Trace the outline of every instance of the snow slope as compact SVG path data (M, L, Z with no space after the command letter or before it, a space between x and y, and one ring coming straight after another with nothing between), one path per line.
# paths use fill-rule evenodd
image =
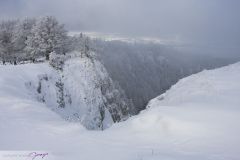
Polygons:
M55 113L50 110L42 103L37 102L28 95L28 91L22 82L26 77L30 79L36 75L25 72L23 66L0 66L0 143L0 150L29 150L34 151L43 150L54 156L58 160L93 160L97 159L112 160L160 160L158 159L170 160L240 160L240 155L239 151L240 145L240 127L238 124L240 121L240 62L232 65L218 69L209 71L204 71L181 80L168 91L164 94L150 101L147 110L143 111L139 115L132 117L128 120L114 125L110 128L104 131L87 131L79 123L69 123L63 120ZM44 64L29 65L30 70L34 70L41 65L41 72L46 72L47 68ZM4 157L0 154L0 159L4 160ZM50 159L48 156L43 159Z

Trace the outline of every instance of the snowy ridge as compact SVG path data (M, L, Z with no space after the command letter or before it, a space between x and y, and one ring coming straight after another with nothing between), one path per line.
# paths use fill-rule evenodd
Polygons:
M176 151L176 153L171 153L170 159L193 159L230 160L236 160L240 158L239 150L240 144L239 138L240 128L238 124L240 121L240 101L239 97L240 93L240 62L229 66L213 70L206 70L200 73L188 77L181 80L164 94L150 101L148 105L148 109L135 118L129 120L123 128L131 128L132 132L136 132L147 137L151 140L156 140L164 144L159 144L160 149L164 145L170 145L172 149ZM167 157L162 156L160 151L156 159Z
M239 78L240 63L238 63L231 65L213 70L205 70L201 72L182 79L175 85L172 86L170 90L166 91L166 92L150 102L150 106L153 103L160 103L157 105L185 105L188 103L193 103L206 104L216 106L213 104L217 104L217 106L227 105L228 106L236 106L240 104L240 100L238 97L240 93L239 92L240 88L238 83L232 83L234 79L236 82ZM219 101L223 102L219 105ZM158 104L153 104L156 105Z
M240 129L238 124L240 121L240 101L239 97L240 93L240 62L229 66L213 70L206 70L200 73L188 77L181 80L164 94L150 101L146 110L141 112L140 115L136 116L121 124L113 126L110 130L113 132L128 132L129 135L134 135L140 139L143 138L146 143L151 146L155 146L153 153L143 154L144 159L165 159L184 160L188 159L207 160L238 160L240 157L239 151L240 143L239 139Z
M240 62L232 65L215 70L205 71L183 79L179 82L163 95L152 100L148 105L148 110L142 111L139 115L129 118L128 120L114 125L110 128L102 132L84 130L82 126L78 123L68 123L64 121L55 113L44 106L44 103L39 103L29 97L27 90L22 82L26 78L31 79L37 83L34 77L38 75L35 71L49 73L48 66L45 64L13 66L0 66L0 72L2 76L0 78L0 106L1 110L0 115L0 150L41 150L50 151L55 156L57 160L74 160L78 159L91 160L99 159L112 160L160 160L158 159L170 160L239 160L240 156L239 152L240 144L239 138L240 128L238 124L240 121L240 102L239 98L240 90Z

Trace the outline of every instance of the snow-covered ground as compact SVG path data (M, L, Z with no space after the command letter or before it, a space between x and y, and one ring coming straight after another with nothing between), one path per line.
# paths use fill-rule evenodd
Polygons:
M78 123L72 123L66 122L42 103L36 101L30 94L24 83L27 79L33 81L37 78L37 72L49 72L45 64L30 64L15 66L0 66L0 150L31 151L41 152L41 150L50 154L42 158L38 156L34 159L50 159L49 155L54 156L56 160L94 160L98 159L111 160L203 160L240 160L240 155L239 151L240 145L240 97L240 62L232 65L211 71L204 71L198 74L182 79L168 91L164 94L150 101L146 110L124 122L119 123L104 131L88 131ZM6 155L0 152L0 160L7 159Z

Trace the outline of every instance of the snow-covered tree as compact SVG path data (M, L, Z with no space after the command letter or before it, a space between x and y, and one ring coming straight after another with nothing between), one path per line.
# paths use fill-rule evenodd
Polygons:
M14 47L16 51L19 54L18 57L19 58L21 59L26 58L24 54L25 50L27 37L30 35L31 31L32 28L35 23L35 19L25 18L27 19L21 20L23 21L18 21L13 32L13 39Z
M39 18L36 23L32 28L31 33L28 37L26 42L27 46L26 48L29 53L34 57L40 55L45 55L47 61L48 60L49 60L50 53L55 51L56 53L61 54L65 53L65 48L67 36L67 33L63 25L59 24L55 17L49 16Z
M92 55L92 51L95 51L95 47L93 42L88 36L84 35L81 33L78 35L74 35L76 36L69 37L68 42L68 51L80 51L81 55L81 57L84 57L93 58L94 55Z
M0 25L0 54L2 61L9 61L15 59L15 50L13 40L13 35L14 37L13 31L15 26L17 22L18 21L13 20L13 21L8 20L10 21L3 21Z

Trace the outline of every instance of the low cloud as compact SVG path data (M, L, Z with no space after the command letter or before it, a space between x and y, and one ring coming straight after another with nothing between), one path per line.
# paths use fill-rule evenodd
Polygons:
M97 0L26 0L10 0L6 1L0 1L0 19L15 18L49 15L55 15L61 22L66 24L66 26L69 30L80 31L90 31L112 33L118 33L131 36L141 36L167 38L168 39L177 37L188 45L194 48L198 48L202 52L207 51L210 53L214 52L217 53L228 54L231 52L237 54L239 50L240 38L240 17L239 19L240 11L240 1L236 0L180 0Z

